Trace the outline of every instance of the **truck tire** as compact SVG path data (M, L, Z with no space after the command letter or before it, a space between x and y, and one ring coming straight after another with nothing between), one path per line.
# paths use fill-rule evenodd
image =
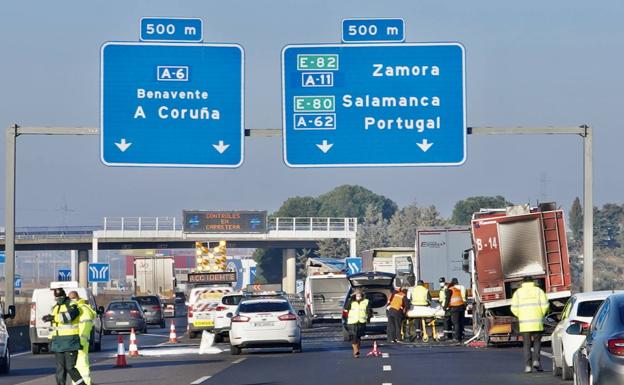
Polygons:
M31 351L33 355L37 355L41 353L41 346L42 345L33 343L32 345L31 343Z

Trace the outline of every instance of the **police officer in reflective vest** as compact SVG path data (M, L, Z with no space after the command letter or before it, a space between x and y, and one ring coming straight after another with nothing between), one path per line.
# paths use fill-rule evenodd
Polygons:
M71 291L68 295L73 304L77 306L80 314L79 317L79 331L81 347L78 353L76 367L80 373L86 385L91 385L89 357L89 350L91 334L93 327L94 321L97 315L95 311L85 299L81 299L76 291Z
M69 374L72 380L78 385L85 383L80 373L75 367L78 352L81 347L79 333L79 311L76 305L72 305L64 290L61 287L53 290L56 303L52 309L52 313L42 317L43 322L51 322L52 326L52 331L49 337L51 340L51 351L55 353L56 363L56 379L57 385L65 385L67 374Z
M346 304L345 308L348 312L347 321L347 328L352 346L354 359L360 357L360 351L361 337L365 335L366 324L372 315L372 311L369 305L369 300L365 298L361 290L357 288L353 295L349 299L349 303Z
M525 373L532 373L532 367L538 371L543 371L540 359L541 341L542 333L544 329L543 320L549 309L549 302L543 290L536 285L532 277L525 277L521 286L513 293L511 308L512 313L518 318L519 324L519 330L523 338L523 345L525 368ZM531 345L533 350L531 355Z
M388 324L387 327L387 341L397 343L401 338L401 327L404 313L408 311L409 305L407 298L407 291L404 287L396 290L391 296L388 302L387 309Z
M448 285L448 289L446 291L446 297L445 310L448 310L453 324L453 337L457 343L461 343L463 339L464 327L465 300L463 298L460 288L456 287L452 280Z

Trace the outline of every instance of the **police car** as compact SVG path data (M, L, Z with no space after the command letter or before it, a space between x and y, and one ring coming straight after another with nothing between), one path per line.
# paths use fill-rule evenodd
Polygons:
M295 352L301 352L302 348L301 341L301 320L287 299L280 296L250 296L242 299L235 313L227 313L231 320L231 325L229 334L231 354L236 355L240 354L243 348L290 347Z
M2 306L0 303L0 374L7 374L10 370L11 358L9 346L9 336L7 328L5 323L5 319L13 319L15 316L15 307L12 305L8 307L8 312L6 315Z

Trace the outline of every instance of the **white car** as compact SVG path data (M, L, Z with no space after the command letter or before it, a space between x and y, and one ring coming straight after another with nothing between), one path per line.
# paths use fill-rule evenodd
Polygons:
M190 293L189 300L187 304L187 319L189 330L189 338L196 338L205 330L212 332L215 326L216 309L219 305L223 296L232 292L231 286L215 285L210 286L204 286L193 288Z
M221 342L224 336L228 336L231 324L231 319L226 315L229 313L234 313L243 298L243 294L239 292L234 292L236 293L227 294L222 297L220 302L215 309L214 324L215 342Z
M595 313L602 303L609 295L624 291L594 291L596 292L578 293L570 297L561 314L561 319L552 334L551 339L553 354L552 365L553 363L553 375L557 376L561 375L563 380L571 380L573 376L573 356L585 339L585 335L570 335L566 331L569 326L575 323L581 324L584 329L589 327Z
M5 319L11 319L15 317L15 306L9 306L7 314L4 314L3 308L0 303L0 374L8 374L10 370L11 359L11 355L9 347L9 336L7 328L6 329Z
M296 352L301 352L301 321L291 306L288 300L284 298L255 298L242 300L235 313L231 315L230 343L232 356L240 354L242 348L290 347Z

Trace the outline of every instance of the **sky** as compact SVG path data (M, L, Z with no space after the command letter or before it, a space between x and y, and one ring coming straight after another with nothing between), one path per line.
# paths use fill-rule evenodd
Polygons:
M99 127L99 82L100 46L107 41L137 41L141 16L178 16L202 18L205 42L241 44L245 51L245 127L250 129L281 128L281 84L280 51L287 44L339 43L341 19L355 17L400 17L406 21L406 42L461 42L466 50L467 126L516 127L564 127L588 124L594 129L594 204L623 203L624 181L620 167L624 133L621 122L624 54L623 3L619 1L532 1L516 2L484 1L420 1L318 0L310 3L297 0L211 1L108 1L13 1L4 3L0 12L0 130L12 125L66 127ZM132 168L104 166L100 161L98 137L24 136L17 139L17 226L98 225L105 216L179 216L184 209L231 210L275 210L290 196L317 196L343 184L358 184L394 200L401 207L413 203L436 206L444 216L450 216L455 202L473 195L500 195L516 203L555 201L567 210L576 196L582 197L582 138L574 136L468 136L467 160L463 166L431 167L311 169L289 169L282 160L281 137L245 138L245 162L239 169ZM0 136L0 180L5 181L5 135ZM0 223L4 223L4 185L0 193Z

